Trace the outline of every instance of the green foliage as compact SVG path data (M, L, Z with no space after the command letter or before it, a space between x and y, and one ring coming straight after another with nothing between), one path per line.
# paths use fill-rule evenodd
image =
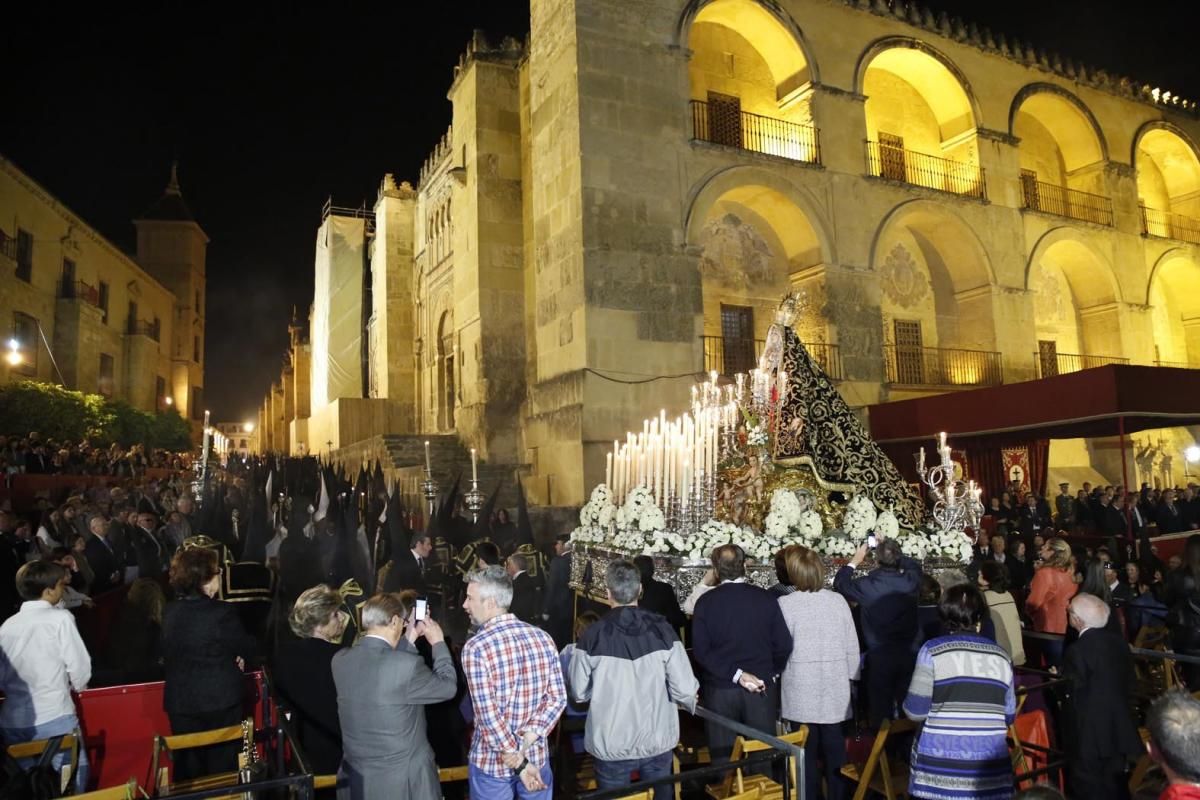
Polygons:
M32 381L20 381L0 387L0 433L22 436L34 430L46 437L62 440L76 441L86 438L97 444L110 444L115 442L124 447L140 443L149 448L164 448L177 451L191 449L191 426L172 408L163 413L153 414L137 409L122 400L110 401L101 396L68 390L60 386Z

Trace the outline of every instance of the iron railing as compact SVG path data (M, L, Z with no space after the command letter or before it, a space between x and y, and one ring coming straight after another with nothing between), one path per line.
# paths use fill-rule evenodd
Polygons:
M740 111L737 124L714 121L709 102L692 100L691 105L693 139L718 144L806 163L820 164L819 138L817 129L811 126Z
M1112 364L1128 364L1130 359L1121 357L1058 353L1052 355L1035 352L1034 359L1037 369L1038 378L1052 377L1057 375L1071 373Z
M1180 214L1149 208L1143 205L1141 211L1143 235L1174 239L1200 245L1200 220Z
M61 286L60 296L64 299L76 299L98 307L100 301L98 289L82 281L77 280L75 281L64 281Z
M983 200L987 199L984 169L975 164L947 159L884 144L874 141L866 141L866 149L870 175L922 187Z
M894 385L964 387L995 386L1003 383L1002 355L998 352L947 348L923 347L886 344L884 350L887 383Z
M160 324L154 322L143 320L129 319L127 326L127 335L139 335L146 336L152 339L156 342L160 340Z
M1182 362L1159 360L1154 360L1154 365L1158 367L1182 368L1186 369L1193 367L1189 362Z
M765 341L758 339L740 339L717 336L701 336L704 353L704 372L715 372L726 377L756 369ZM838 345L821 342L801 342L808 353L821 368L829 379L836 381L843 380L844 376Z
M1039 181L1030 174L1023 173L1021 179L1022 201L1024 208L1055 215L1111 227L1113 223L1113 206L1110 198L1078 190Z

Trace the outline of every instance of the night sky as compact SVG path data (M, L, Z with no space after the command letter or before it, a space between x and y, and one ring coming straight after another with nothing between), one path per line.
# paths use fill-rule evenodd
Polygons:
M528 28L528 0L444 0L440 2L356 3L299 10L282 4L103 5L102 11L71 11L51 3L19 20L6 10L0 61L7 79L0 100L0 151L122 248L134 250L131 220L163 192L172 159L178 157L184 197L211 240L208 252L207 404L217 420L253 419L267 385L278 375L293 306L304 318L311 301L314 239L322 205L330 195L338 205L371 204L384 172L415 182L420 164L449 122L451 108L446 96L454 65L476 27L497 41L504 35L523 37ZM933 0L927 4L1107 69L1195 98L1200 97L1200 67L1192 28L1179 16L1191 3L1022 0L988 3Z

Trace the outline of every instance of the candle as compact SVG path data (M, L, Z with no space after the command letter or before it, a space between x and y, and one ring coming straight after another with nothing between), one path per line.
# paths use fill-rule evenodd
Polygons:
M431 467L430 442L425 440L424 444L426 473L432 473Z
M947 436L946 432L939 432L939 447L943 448L946 446L946 442Z
M477 482L477 452L475 448L472 448L471 451L472 471L472 479L473 483Z
M925 449L922 445L919 452L919 456L918 467L919 471L923 473L925 470Z
M613 465L613 453L606 454L606 471L605 484L611 490L613 485L612 482L613 475L612 471Z

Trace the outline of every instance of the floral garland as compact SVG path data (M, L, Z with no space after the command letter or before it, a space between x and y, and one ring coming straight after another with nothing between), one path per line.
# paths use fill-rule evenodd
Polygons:
M926 560L932 558L946 558L963 563L970 562L973 552L972 543L965 533L956 531L938 531L922 528L897 537L902 552L909 557L920 560Z
M847 505L843 517L842 531L852 540L861 543L874 528L877 518L877 511L872 501L866 495L856 494Z

